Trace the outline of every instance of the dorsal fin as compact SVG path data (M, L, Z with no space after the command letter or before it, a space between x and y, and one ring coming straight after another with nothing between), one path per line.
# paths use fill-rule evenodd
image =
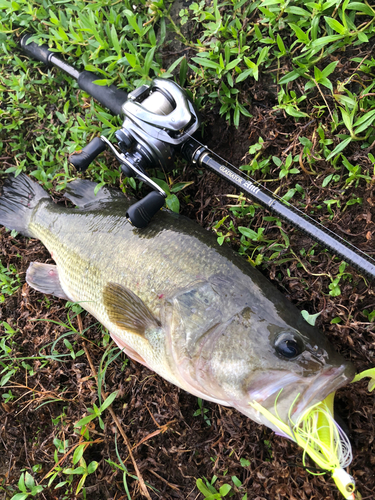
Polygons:
M106 186L101 187L95 195L95 188L97 187L97 183L87 180L81 179L77 179L67 184L65 191L65 197L79 207L83 207L96 201L105 202L110 202L125 196L118 190L105 187Z

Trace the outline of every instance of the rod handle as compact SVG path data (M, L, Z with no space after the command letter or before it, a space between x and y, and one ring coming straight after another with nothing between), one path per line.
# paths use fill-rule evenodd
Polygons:
M50 51L47 45L39 45L34 42L26 43L32 35L27 33L21 38L20 45L23 51L30 57L42 62L50 67L56 66L64 71L77 80L79 87L86 92L111 111L115 115L122 115L122 106L126 101L128 96L126 92L116 87L115 85L105 86L98 85L92 82L103 78L95 73L84 70L80 72L73 66L67 63L62 59L59 58L57 53Z
M80 151L69 156L69 160L78 170L82 171L86 170L92 161L102 152L106 149L106 144L97 136Z
M39 45L34 42L27 43L28 39L33 35L27 34L22 37L20 44L22 49L28 56L32 58L40 61L47 65L47 66L52 67L53 65L49 59L55 54L49 50L48 46L44 44L43 45Z
M113 85L107 86L102 86L92 83L96 80L101 79L101 77L89 71L81 71L77 80L79 87L93 97L100 103L111 111L115 115L122 115L122 106L127 99L127 93Z

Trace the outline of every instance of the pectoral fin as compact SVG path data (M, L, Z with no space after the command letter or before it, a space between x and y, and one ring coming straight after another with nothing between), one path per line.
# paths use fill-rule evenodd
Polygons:
M45 294L51 294L66 300L70 300L66 295L61 286L57 268L56 265L45 264L37 262L31 262L26 274L26 281L31 287Z
M108 314L110 321L120 328L145 337L146 332L160 328L161 324L154 316L150 310L140 298L129 289L121 285L114 283L108 283L105 287L103 294L104 305Z

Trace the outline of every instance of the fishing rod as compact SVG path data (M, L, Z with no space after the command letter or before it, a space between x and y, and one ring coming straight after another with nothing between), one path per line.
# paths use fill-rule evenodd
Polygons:
M20 42L21 48L30 57L40 61L50 67L56 66L74 78L82 89L115 114L124 116L123 125L115 133L118 149L104 136L96 137L80 151L71 155L69 160L80 171L86 170L90 164L100 153L109 148L119 161L124 175L138 178L152 189L150 193L130 207L126 215L134 226L140 228L146 227L152 218L163 206L167 195L147 174L147 169L156 167L166 170L171 170L176 152L189 162L201 167L205 167L230 183L261 205L300 230L324 247L328 249L371 279L375 278L375 260L362 251L287 202L277 197L255 180L247 177L235 167L218 156L192 136L200 126L200 118L192 102L185 91L175 82L165 79L154 79L150 85L142 85L128 94L114 85L103 87L93 82L101 77L92 72L80 71L60 58L45 45L39 45L29 39L33 35L25 34Z

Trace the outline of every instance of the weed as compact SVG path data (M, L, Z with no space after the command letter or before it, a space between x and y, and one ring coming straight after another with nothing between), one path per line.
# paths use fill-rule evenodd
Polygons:
M20 478L17 485L20 492L13 496L12 496L11 500L24 500L31 497L35 497L44 490L44 486L36 484L34 479L32 475L27 472L21 474Z
M226 483L221 486L217 490L214 485L218 478L214 475L210 482L207 478L199 479L196 482L197 487L204 496L204 500L219 500L226 497L230 498L236 495L236 491L234 490L232 486ZM232 476L231 479L234 485L238 490L243 492L242 482L235 476ZM241 493L241 500L247 500L247 492L243 496Z
M18 274L17 270L14 265L10 264L6 268L2 263L0 259L0 303L5 302L5 297L13 294L17 291L20 286L20 278Z
M208 408L204 408L203 404L203 400L201 398L197 398L198 405L199 407L193 414L193 416L197 416L201 415L207 426L211 426L211 422L207 415L206 415L209 411L209 409Z

